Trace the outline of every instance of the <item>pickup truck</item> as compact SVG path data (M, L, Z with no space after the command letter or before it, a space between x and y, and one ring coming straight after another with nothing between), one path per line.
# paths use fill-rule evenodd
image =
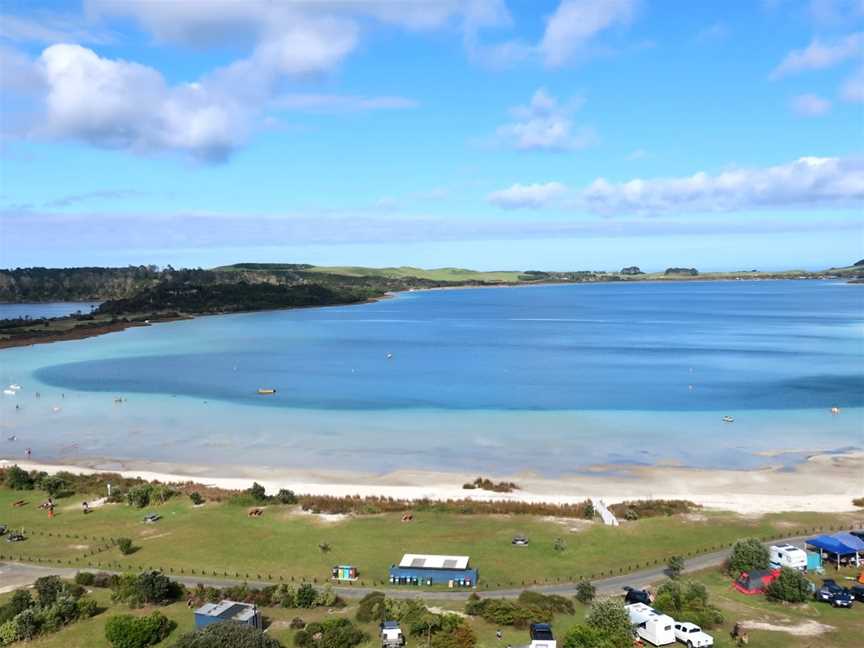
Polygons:
M713 646L714 642L712 637L706 633L698 626L692 623L684 622L676 622L673 626L673 631L676 639L690 648L700 648Z

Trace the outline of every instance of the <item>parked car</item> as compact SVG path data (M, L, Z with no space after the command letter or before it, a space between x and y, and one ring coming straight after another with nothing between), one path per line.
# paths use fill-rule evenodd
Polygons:
M625 598L625 604L642 603L651 606L651 597L647 590L639 590L625 585L624 590L626 591Z
M713 637L704 632L700 627L692 623L686 622L676 622L673 627L673 630L676 640L686 644L690 648L700 648L714 646Z
M7 542L11 543L23 541L27 538L21 533L12 532L7 535L6 540Z
M850 608L853 606L854 598L851 592L846 589L840 589L842 590L834 594L830 602L832 606L836 608L841 607Z
M149 513L144 517L143 521L146 523L155 523L163 517L159 514L155 513Z
M853 585L849 590L850 594L858 601L864 602L864 585Z
M835 580L831 579L823 579L821 587L815 592L815 599L821 601L826 602L830 602L835 594L843 590L843 588L837 584Z

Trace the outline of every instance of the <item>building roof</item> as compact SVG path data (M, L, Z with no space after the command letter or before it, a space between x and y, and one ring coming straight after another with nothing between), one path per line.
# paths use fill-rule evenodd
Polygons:
M223 620L230 620L242 622L246 622L253 618L257 611L255 606L250 604L228 600L224 600L218 603L206 603L195 611L195 614L199 614L211 617L217 617Z
M461 570L468 569L469 556L461 556L429 555L419 554L405 554L399 564L400 568L437 569L454 569Z

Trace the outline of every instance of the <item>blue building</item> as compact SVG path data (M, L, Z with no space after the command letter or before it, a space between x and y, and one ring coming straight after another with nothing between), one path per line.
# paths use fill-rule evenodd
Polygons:
M246 603L224 600L218 603L208 603L195 610L195 627L200 629L214 623L230 622L253 626L259 630L263 629L262 616L256 606Z
M475 587L478 579L478 571L469 566L469 556L453 556L410 554L405 554L398 565L393 565L390 569L390 583L397 584L430 585L442 584L451 587Z

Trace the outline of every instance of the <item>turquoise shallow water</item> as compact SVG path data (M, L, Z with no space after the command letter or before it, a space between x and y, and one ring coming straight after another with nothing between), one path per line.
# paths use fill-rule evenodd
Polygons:
M548 286L407 293L370 305L223 316L138 328L95 339L0 351L0 378L24 386L17 396L0 399L4 436L16 435L1 454L16 454L28 445L45 458L120 457L214 464L236 463L381 471L406 468L508 472L534 468L549 473L570 473L590 464L676 462L697 466L750 467L767 461L759 453L769 450L826 450L864 446L864 286L799 281ZM257 396L257 387L276 387L276 397ZM843 408L840 416L830 416L831 406ZM736 417L732 425L720 420L726 414Z

